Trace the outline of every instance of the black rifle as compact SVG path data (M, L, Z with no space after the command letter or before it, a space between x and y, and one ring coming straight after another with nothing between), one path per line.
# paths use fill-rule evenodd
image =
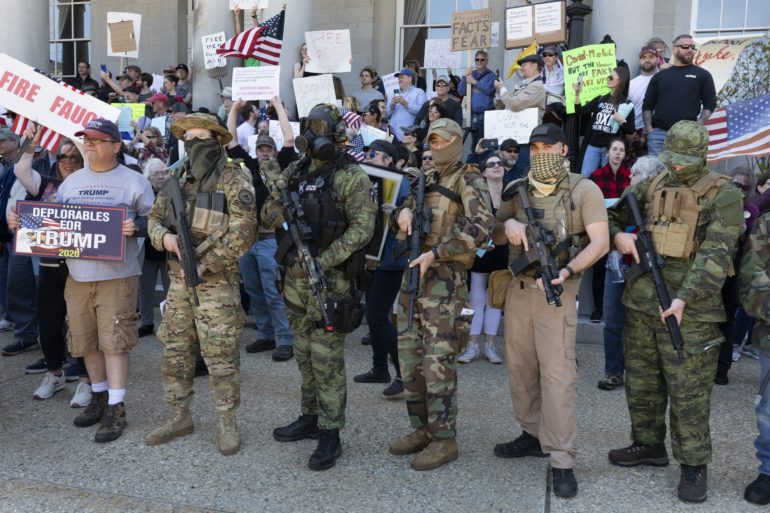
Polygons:
M189 223L187 217L186 205L184 200L179 182L176 177L171 176L163 188L163 192L169 202L173 223L171 227L177 236L177 244L179 251L180 264L184 272L185 285L192 288L195 306L199 306L199 302L197 294L196 286L204 282L198 274L193 245L190 233Z
M624 200L630 209L634 222L638 230L635 244L640 260L639 264L634 264L625 275L626 283L630 284L643 274L650 272L658 298L660 306L664 311L669 309L671 305L671 298L663 277L662 269L666 262L655 250L651 236L647 230L636 198L633 193L628 193ZM680 328L675 315L669 315L665 320L668 332L681 365L684 361L684 343Z
M529 242L530 249L518 257L509 267L513 275L518 275L535 262L539 262L539 268L535 276L541 279L546 296L547 304L562 307L562 302L560 296L563 291L562 285L554 285L550 282L557 277L557 265L549 248L555 243L556 238L552 231L544 228L536 216L528 195L528 184L527 180L521 180L516 187L522 206L527 217L527 238ZM555 254L561 253L569 242L567 239L563 248L559 245L553 249Z
M411 226L412 228L409 243L409 262L416 260L421 254L421 250L422 244L427 234L430 233L431 215L430 211L425 209L424 202L426 183L425 173L421 171L418 178L417 185L417 191ZM420 294L420 265L408 269L407 291L410 295L408 317L408 328L411 332L413 328L413 318L416 301Z
M280 191L282 198L284 218L283 228L290 236L297 250L299 262L308 278L311 292L316 296L323 318L324 331L329 332L334 331L334 326L328 314L326 303L323 298L323 293L328 287L325 276L303 241L305 237L310 235L311 229L304 220L305 213L299 200L298 192L289 192L283 181L279 180L275 184Z

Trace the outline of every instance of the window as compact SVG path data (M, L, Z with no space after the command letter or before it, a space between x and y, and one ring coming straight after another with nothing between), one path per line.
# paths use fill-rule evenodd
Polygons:
M49 7L50 71L54 76L65 77L74 77L77 73L77 63L84 61L90 63L90 0L50 0Z
M694 0L692 17L693 35L699 38L711 36L734 36L748 34L767 34L770 27L770 2L766 0Z

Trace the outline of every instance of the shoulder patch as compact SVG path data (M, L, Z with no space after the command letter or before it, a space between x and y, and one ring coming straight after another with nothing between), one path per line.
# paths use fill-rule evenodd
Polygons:
M253 206L255 201L255 197L253 193L247 189L243 188L238 193L237 198L238 196L238 201L244 205L249 207Z

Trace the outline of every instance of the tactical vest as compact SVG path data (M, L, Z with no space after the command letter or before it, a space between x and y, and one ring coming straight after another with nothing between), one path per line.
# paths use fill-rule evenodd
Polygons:
M728 177L710 171L689 187L678 187L660 186L663 179L670 175L667 171L656 176L650 184L647 194L648 201L645 206L645 216L646 228L651 234L655 250L662 256L687 259L696 253L700 244L705 236L705 226L710 220L707 212L703 209L712 203L721 185L729 181ZM701 202L702 197L707 202Z
M586 233L582 217L572 199L572 192L577 185L585 177L571 173L565 179L561 180L553 193L545 197L529 196L535 216L539 218L544 229L552 231L555 237L555 241L549 249L559 268L564 266L588 244L589 240ZM515 201L515 219L527 225L528 221L526 214L519 201ZM515 261L524 251L523 245L509 246L509 264ZM532 277L537 270L537 265L533 264L531 269L526 270L524 274ZM532 243L528 241L531 248Z

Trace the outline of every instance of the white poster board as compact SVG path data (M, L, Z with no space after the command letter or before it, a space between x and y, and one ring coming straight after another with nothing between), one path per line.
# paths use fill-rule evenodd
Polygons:
M241 9L245 10L258 9L266 9L268 6L268 0L229 0L229 10Z
M538 124L538 108L531 108L518 112L514 112L507 109L501 110L486 111L484 118L484 139L497 139L498 143L502 143L505 139L514 139L520 144L524 144L528 143L531 132Z
M327 103L336 104L336 97L332 77L330 74L325 74L316 76L293 79L293 85L299 117L306 117L311 109L317 104L322 103Z
M150 123L150 126L158 129L162 136L165 137L167 136L166 130L166 126L167 116L160 116L158 117L153 117Z
M703 41L697 40L698 48L693 58L693 64L700 66L711 73L717 93L719 93L729 79L741 54L745 48L756 40L758 36L751 36L746 38L737 38L715 39Z
M388 133L384 131L370 126L363 123L359 128L359 135L361 135L364 145L364 146L368 146L375 140L381 139L390 141L391 137Z
M232 100L269 100L276 96L280 96L279 87L280 66L264 66L254 67L242 67L233 69L232 86Z
M226 66L226 59L217 55L215 50L225 43L226 39L224 31L218 33L202 36L202 42L204 66L206 70Z
M277 120L269 120L269 135L272 137L276 144L276 148L279 152L284 144L283 135L280 126L280 122ZM295 138L299 135L300 127L300 122L290 122L292 130Z
M398 82L398 77L395 76L395 72L390 74L384 75L381 77L382 79L385 92L387 98L392 98L394 90L400 89Z
M121 12L107 12L107 24L118 23L122 21L133 21L133 29L135 37L137 50L128 52L112 52L112 44L111 35L109 29L107 31L107 55L110 56L136 58L139 56L139 52L141 29L141 14Z
M562 6L561 2L549 2L551 3L537 4L534 5L534 32L539 34L544 33L559 31L563 23Z
M307 46L307 53L310 60L305 67L305 71L316 73L335 73L350 72L352 56L350 32L347 28L343 30L305 31L305 42Z
M424 68L429 69L441 69L446 68L459 69L461 65L461 52L451 52L451 39L429 39L425 41Z
M77 139L75 133L79 131L90 121L97 118L104 118L116 123L120 115L120 110L101 101L96 98L73 90L35 71L32 67L5 54L0 54L0 105L6 109L17 113L42 125L68 138Z
M513 40L532 38L532 31L533 27L532 18L533 13L531 9L510 9L506 11L506 39Z

